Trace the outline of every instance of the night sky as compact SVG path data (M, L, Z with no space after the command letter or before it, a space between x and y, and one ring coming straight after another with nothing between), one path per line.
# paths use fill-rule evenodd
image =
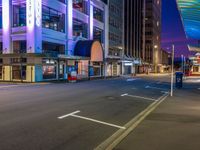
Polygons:
M175 53L176 57L178 57L182 54L186 56L188 56L194 54L194 53L189 52L187 46L188 43L196 43L196 41L186 39L185 33L183 28L181 19L179 13L178 8L177 10L176 0L163 0L162 11L162 48L167 49L165 50L171 51L172 44L176 45L175 46Z

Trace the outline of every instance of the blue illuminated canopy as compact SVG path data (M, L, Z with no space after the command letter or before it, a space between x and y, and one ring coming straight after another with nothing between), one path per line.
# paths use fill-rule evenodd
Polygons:
M189 38L200 40L200 0L177 0L177 2L180 13L184 27L186 35Z

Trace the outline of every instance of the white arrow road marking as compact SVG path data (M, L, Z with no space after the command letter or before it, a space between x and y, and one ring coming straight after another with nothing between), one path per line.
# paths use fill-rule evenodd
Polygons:
M75 114L80 113L79 109L78 111L73 112L62 116L58 117L58 119L63 119L67 117L73 117L81 119L90 121L105 125L117 128L125 130L127 128L124 127L109 123L102 121L101 121L94 119L81 116Z

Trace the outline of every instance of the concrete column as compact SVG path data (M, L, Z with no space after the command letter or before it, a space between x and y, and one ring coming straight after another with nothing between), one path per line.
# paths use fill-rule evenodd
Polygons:
M27 53L42 53L42 0L26 0L26 10L27 16L26 20L27 24Z
M64 66L64 79L67 79L67 66L65 61Z
M12 22L12 0L2 0L2 24L3 40L3 53L5 54L12 53L12 43L11 38Z
M94 24L93 20L94 18L94 14L93 13L94 9L93 2L90 0L88 0L88 10L89 16L88 20L89 18L88 23L89 21L88 30L88 39L93 40L93 36Z
M106 59L108 55L109 43L109 9L107 5L103 6L105 7L104 10L104 20L105 18L104 23L104 56Z
M66 12L67 12L66 15L66 28L67 38L67 42L66 46L67 44L67 49L66 54L71 55L72 55L74 54L73 49L73 0L67 0L66 3L67 7L65 8L67 9Z

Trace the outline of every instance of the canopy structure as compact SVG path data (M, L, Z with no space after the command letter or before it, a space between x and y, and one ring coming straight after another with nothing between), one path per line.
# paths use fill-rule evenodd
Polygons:
M91 61L98 62L102 62L103 60L103 49L101 43L99 41L89 40L85 40L83 41L78 41L76 44L74 51L74 55L84 57L89 57Z
M187 38L190 38L200 40L200 0L175 0L177 1L178 9L179 9L183 24Z

